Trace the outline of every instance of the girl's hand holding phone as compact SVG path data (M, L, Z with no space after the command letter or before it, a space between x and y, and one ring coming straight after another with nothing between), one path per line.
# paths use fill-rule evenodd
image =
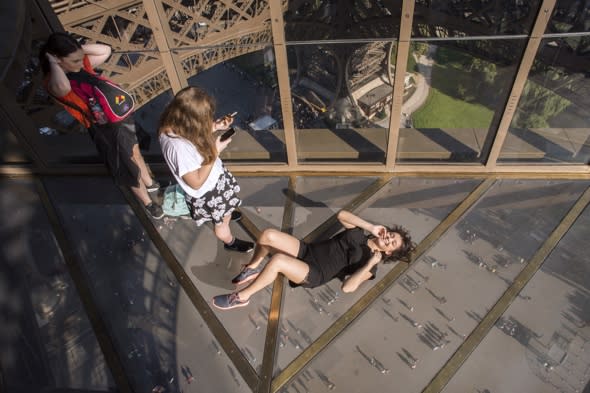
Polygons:
M220 141L223 141L222 142L232 137L236 132L236 131L233 126L224 131L222 134L221 132Z
M219 155L229 144L231 142L231 138L228 138L224 140L222 140L222 135L218 135L216 138L216 148Z
M233 123L235 115L238 113L236 112L232 112L234 113L227 114L221 118L216 120L213 125L213 131L222 130L229 128L229 126Z

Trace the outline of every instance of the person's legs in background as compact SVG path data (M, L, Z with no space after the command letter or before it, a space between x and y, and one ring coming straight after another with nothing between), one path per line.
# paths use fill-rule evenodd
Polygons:
M214 226L214 230L216 237L224 243L224 248L230 251L247 252L251 252L255 245L251 242L238 239L234 237L232 233L230 228L229 223L231 219L231 214L229 214L224 216L222 222Z
M152 174L143 157L139 148L139 144L134 144L132 150L132 161L136 164L139 169L141 184L146 188L148 192L154 192L158 190L160 186L153 178Z

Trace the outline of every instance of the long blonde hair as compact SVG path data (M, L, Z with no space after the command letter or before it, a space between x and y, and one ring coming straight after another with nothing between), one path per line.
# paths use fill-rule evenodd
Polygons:
M217 154L214 136L212 130L215 108L215 101L205 91L197 87L189 86L179 91L170 103L165 108L160 118L158 135L165 134L170 137L178 136L188 140L192 143L203 157L203 165L209 164L216 158ZM175 135L170 135L171 131Z

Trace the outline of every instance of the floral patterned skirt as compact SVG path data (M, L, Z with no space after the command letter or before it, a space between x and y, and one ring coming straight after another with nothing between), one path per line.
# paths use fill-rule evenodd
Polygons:
M240 187L231 172L224 168L224 172L220 176L214 189L197 198L191 196L187 194L185 197L189 208L191 217L196 223L199 226L208 221L213 221L215 225L222 224L224 216L229 215L236 208L241 205L242 201L236 194L240 191Z

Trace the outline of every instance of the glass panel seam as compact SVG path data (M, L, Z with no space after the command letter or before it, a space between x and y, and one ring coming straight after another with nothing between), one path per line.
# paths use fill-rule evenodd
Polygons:
M262 393L266 393L271 391L272 377L278 348L277 348L281 314L282 304L284 296L284 277L281 273L276 279L273 285L270 308L268 315L267 327L260 378L260 383L257 392ZM294 216L294 200L290 198L286 198L285 200L281 230L288 233L292 232ZM289 192L295 192L296 176L289 176L288 188Z
M543 0L532 31L531 36L523 53L522 59L512 86L512 89L509 96L491 148L486 163L486 168L494 170L496 167L498 158L507 136L509 127L524 89L525 84L537 53L540 42L540 38L538 38L546 28L549 21L549 17L555 5L556 0Z

